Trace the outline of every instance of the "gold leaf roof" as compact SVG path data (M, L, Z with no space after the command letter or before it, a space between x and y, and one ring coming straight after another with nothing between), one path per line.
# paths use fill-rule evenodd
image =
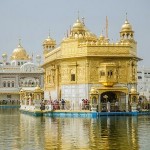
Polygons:
M47 36L49 37L45 39L43 43L43 45L56 45L56 41L49 36Z
M132 27L130 23L129 23L127 19L126 19L124 24L123 24L121 28L121 32L126 31L132 31Z
M20 42L18 46L18 47L14 49L13 54L12 52L11 60L29 60L30 58L26 51L21 45Z
M71 32L68 39L84 39L88 41L96 41L97 39L96 35L89 31L84 24L84 23L79 20L79 18L78 18L75 23L74 23L72 27Z
M73 31L84 30L84 26L82 22L78 19L77 19L75 23L73 25L73 30L72 28Z

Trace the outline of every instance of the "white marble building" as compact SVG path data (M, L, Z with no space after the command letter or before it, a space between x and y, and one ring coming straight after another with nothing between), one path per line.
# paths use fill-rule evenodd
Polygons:
M138 77L137 82L138 80L137 84L137 88L139 89L137 89L139 93L139 95L142 99L142 97L148 99L146 100L150 100L150 68L142 67L138 67L137 76Z
M33 90L34 90L37 85L38 85L42 88L43 88L44 82L43 76L44 72L42 68L40 66L41 56L36 56L36 64L34 63L33 62L32 58L28 55L25 49L21 46L20 42L19 41L18 47L14 49L10 58L10 61L7 60L7 54L3 54L2 56L2 60L0 63L0 102L1 104L8 103L14 103L18 102L19 104L20 95L19 93L20 89Z

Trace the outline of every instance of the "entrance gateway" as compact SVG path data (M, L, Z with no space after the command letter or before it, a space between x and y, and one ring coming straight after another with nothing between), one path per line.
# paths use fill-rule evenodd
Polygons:
M92 104L91 108L97 108L95 109L100 112L104 112L111 111L109 112L122 111L128 111L130 110L129 106L129 102L128 89L127 87L108 87L94 88L94 86L91 90L90 95L91 102ZM109 109L111 110L108 110Z

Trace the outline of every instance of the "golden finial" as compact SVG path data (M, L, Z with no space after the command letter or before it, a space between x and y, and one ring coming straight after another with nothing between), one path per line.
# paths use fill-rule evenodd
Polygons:
M68 37L68 29L66 33L67 39Z
M128 21L127 16L127 11L126 14L126 21Z
M18 46L21 46L21 38L19 38L19 42L18 40L19 43Z
M33 51L32 53L32 58L31 59L33 63Z
M71 24L70 27L70 33L68 34L71 34Z
M79 9L78 11L78 21L79 19Z
M66 38L66 33L64 33L64 37Z
M108 38L108 19L106 15L106 38Z
M49 31L48 38L50 38L50 28Z

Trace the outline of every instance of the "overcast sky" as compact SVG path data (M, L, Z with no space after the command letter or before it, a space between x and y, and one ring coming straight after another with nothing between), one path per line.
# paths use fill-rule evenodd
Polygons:
M86 27L92 32L98 36L100 35L105 26L105 21L106 15L108 18L109 30L108 32L109 38L111 42L117 42L119 39L119 34L121 27L125 20L127 14L129 22L132 24L133 29L135 32L135 39L137 43L138 56L144 60L139 64L141 65L150 66L150 30L150 0L0 0L0 55L7 53L9 57L18 44L18 39L21 38L22 45L31 56L33 51L34 57L38 54L42 55L42 43L45 38L47 38L50 28L50 33L51 37L55 39L58 45L60 43L67 31L73 24L76 20L78 15L78 10L80 18L84 17Z

